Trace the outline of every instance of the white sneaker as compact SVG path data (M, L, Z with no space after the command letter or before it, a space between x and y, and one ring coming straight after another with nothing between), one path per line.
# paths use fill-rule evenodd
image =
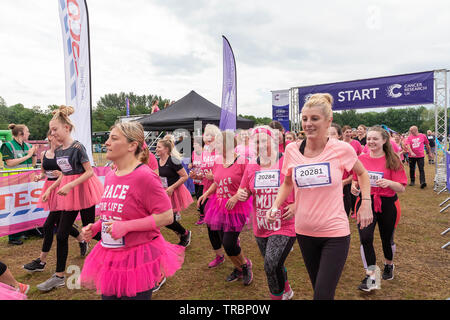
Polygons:
M282 301L283 300L290 300L292 299L294 295L294 291L291 289L290 291L283 293Z

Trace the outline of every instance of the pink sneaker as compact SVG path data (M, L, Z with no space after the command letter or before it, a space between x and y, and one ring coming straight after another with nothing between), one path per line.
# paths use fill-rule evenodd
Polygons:
M225 259L224 256L222 256L216 255L215 259L211 261L208 265L209 268L214 268L220 265L224 262Z
M197 222L194 224L198 226L200 225L202 225L206 222L204 222L204 217L201 216Z

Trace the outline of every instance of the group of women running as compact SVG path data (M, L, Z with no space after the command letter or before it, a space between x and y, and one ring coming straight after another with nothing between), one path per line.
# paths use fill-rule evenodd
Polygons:
M39 258L24 266L28 271L43 271L54 233L57 229L57 272L37 288L43 292L65 284L64 274L67 257L69 235L75 237L80 245L81 255L86 255L91 239L100 240L86 257L80 277L81 286L96 290L105 299L149 299L165 280L182 267L185 250L191 240L191 232L179 223L179 214L194 201L183 183L190 177L195 183L199 219L197 225L206 225L214 259L205 262L209 268L219 267L227 256L234 267L225 281L242 280L243 285L249 286L253 281L252 262L245 254L238 237L246 225L251 226L259 249L263 257L270 298L274 300L291 300L294 293L289 283L284 263L297 239L314 292L314 299L334 299L335 292L349 252L350 240L349 216L352 211L358 225L365 276L358 288L367 292L377 288L376 258L373 243L375 224L379 225L385 261L382 279L394 279L394 232L400 216L400 207L396 193L405 191L407 179L400 159L387 132L380 127L368 128L365 152L360 142L351 138L352 130L348 127L341 128L332 123L332 96L328 94L313 94L303 107L301 116L304 139L284 138L281 125L275 121L268 126L259 126L238 135L230 131L221 132L216 126L208 124L201 139L195 140L189 175L185 172L171 136L167 136L158 142L156 150L158 161L145 146L143 127L135 122L114 124L106 143L107 159L113 162L113 169L107 174L103 186L91 168L84 146L71 138L72 124L69 118L74 109L63 106L56 110L50 123L49 140L51 147L43 156L42 172L35 180L46 178L39 205L50 212L44 227L45 238ZM160 231L161 227L167 227L179 236L180 242L174 245L166 241ZM79 233L73 225L79 211L84 229ZM95 221L95 205L101 218Z

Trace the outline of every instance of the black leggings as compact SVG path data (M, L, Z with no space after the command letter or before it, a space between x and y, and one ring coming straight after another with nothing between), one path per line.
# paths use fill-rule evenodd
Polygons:
M136 296L132 297L123 296L119 298L115 296L108 296L102 295L102 300L151 300L152 294L152 289L144 292L137 293Z
M180 235L185 235L186 231L186 229L177 221L176 220L176 212L174 212L173 215L173 223L169 225L165 226L169 229L175 232Z
M62 211L50 211L50 212L43 226L44 239L42 246L42 252L48 253L52 246L54 235L54 231L59 225ZM79 231L72 225L71 229L69 234L75 238L79 237Z
M241 248L237 244L240 232L227 232L211 230L208 225L208 234L209 238L214 250L218 250L223 246L225 253L229 256L238 256L241 252Z
M195 195L197 200L202 196L203 192L203 185L199 185L195 184ZM200 217L204 217L205 213L204 210L208 199L207 199L202 203L199 208L200 210Z
M287 274L284 263L294 243L296 238L282 235L275 235L265 238L259 237L255 237L259 248L264 259L264 268L268 281L269 291L273 294L278 295L284 292L285 284L287 280Z
M68 253L68 238L79 211L80 213L83 227L90 223L94 223L95 219L95 205L92 207L78 211L64 211L61 213L61 217L59 225L57 232L57 257L56 272L64 272L66 264ZM101 236L100 232L92 238L100 240Z
M4 264L4 263L0 261L0 276L4 274L6 272L7 268L6 264Z
M410 157L409 160L410 174L410 178L411 182L415 182L415 173L416 163L418 163L420 184L422 184L426 183L425 179L424 162L424 157L418 158L414 158Z
M351 188L351 184L348 184L343 187L343 193L344 207L347 214L349 217L352 208L354 208L354 204L352 200Z
M376 257L373 243L375 226L378 222L378 226L382 243L383 251L385 259L392 261L395 252L394 233L398 219L400 216L400 204L397 196L392 197L381 197L382 204L381 207L381 213L374 211L373 196L372 199L373 223L361 230L358 224L358 229L360 237L361 247L361 255L364 266L367 270L368 266L376 265ZM357 209L358 211L361 202L358 197Z
M336 288L338 283L347 258L350 244L350 235L341 237L313 237L297 234L297 238L302 254L311 282L314 292L314 300L333 300Z

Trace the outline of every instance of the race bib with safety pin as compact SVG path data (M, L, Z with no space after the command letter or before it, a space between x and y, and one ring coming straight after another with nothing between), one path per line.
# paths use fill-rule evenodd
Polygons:
M272 188L279 188L280 186L280 170L266 170L262 171L256 171L255 174L255 180L254 187L255 189Z
M57 163L62 172L68 172L72 171L72 166L70 165L68 157L57 157Z
M324 163L320 163L304 165L297 166L294 170L294 178L298 187L301 188L310 188L321 187L331 185L330 165L329 161Z
M368 171L368 173L370 181L370 186L373 187L378 187L376 183L376 181L383 178L385 173L381 172Z
M106 248L119 248L124 246L125 245L124 241L125 242L123 237L119 239L116 240L112 238L111 234L110 234L106 231L109 226L105 224L106 220L102 220L101 243L102 246Z
M168 182L167 177L160 177L161 183L162 181L163 188L168 188Z

